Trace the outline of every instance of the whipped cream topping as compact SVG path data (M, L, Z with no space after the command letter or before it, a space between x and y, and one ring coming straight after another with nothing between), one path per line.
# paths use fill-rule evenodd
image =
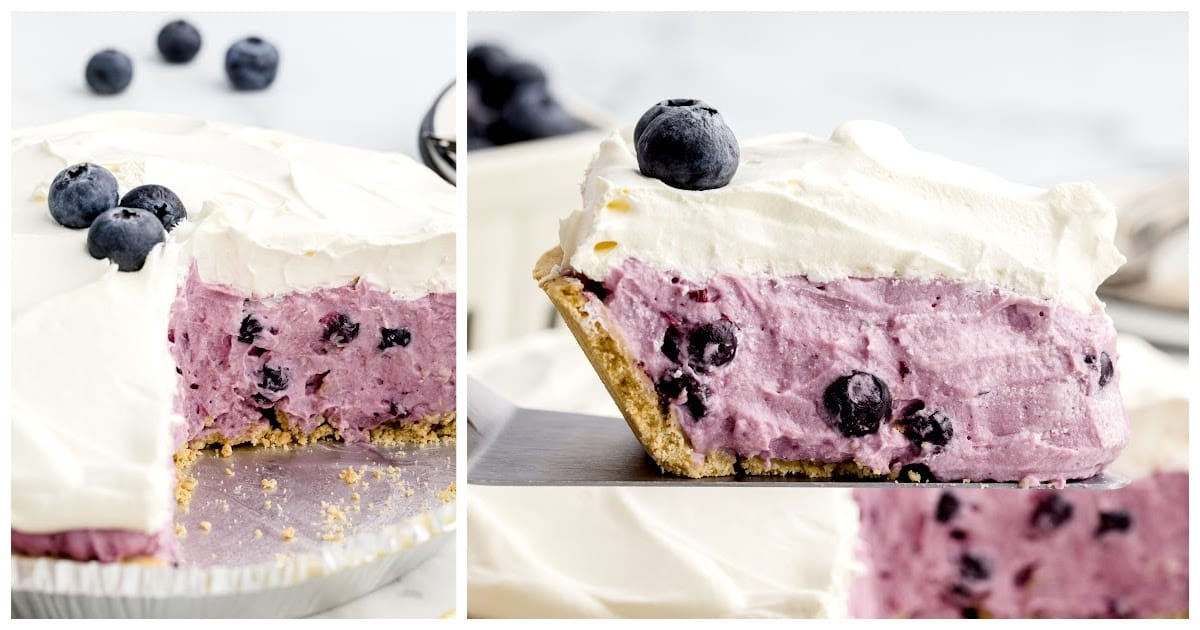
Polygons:
M1100 307L1095 288L1125 261L1114 245L1116 210L1091 184L1061 184L1048 190L1011 183L986 172L910 147L897 129L877 122L857 121L842 124L828 140L798 134L771 136L742 143L740 168L729 186L707 191L679 190L640 174L630 139L616 133L603 141L583 183L583 207L561 222L560 237L566 267L599 281L627 257L701 281L719 272L803 275L816 282L852 277L917 277L999 285L1027 295L1056 300L1085 311Z
M282 133L160 114L107 113L14 132L12 204L13 274L13 528L33 534L79 528L117 528L154 532L169 524L174 476L170 461L180 420L173 410L175 375L166 340L170 308L178 286L194 263L202 279L259 298L362 281L402 299L455 290L455 193L453 187L407 157L323 144ZM51 179L66 166L87 160L113 171L123 193L140 184L161 184L176 192L190 214L153 253L140 272L120 273L105 260L95 260L86 253L86 231L60 227L49 215L46 196Z

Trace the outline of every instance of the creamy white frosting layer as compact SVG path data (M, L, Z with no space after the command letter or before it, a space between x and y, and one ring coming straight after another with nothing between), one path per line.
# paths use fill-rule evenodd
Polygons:
M597 280L627 257L700 280L718 273L759 273L806 276L817 282L849 277L909 277L995 284L1026 294L1056 300L1087 312L1100 306L1095 288L1125 261L1114 245L1116 210L1090 183L1062 184L1048 190L1011 183L987 172L912 148L896 128L869 120L842 124L828 140L800 134L777 135L743 142L738 172L727 187L705 191L680 190L640 174L630 139L616 133L603 141L583 183L583 206L560 223L560 238L565 266Z
M845 617L859 528L858 510L848 491L770 488L506 488L471 485L468 506L468 588L470 615L483 616L787 617ZM1121 391L1128 410L1133 439L1112 468L1133 478L1161 470L1188 469L1188 369L1135 337L1123 335L1118 340ZM520 406L615 416L620 414L569 332L560 328L471 355L471 374Z
M402 299L455 289L455 191L431 171L403 156L328 145L277 132L159 114L109 113L14 132L12 201L13 263L13 528L34 533L83 528L117 528L154 532L169 523L174 475L169 456L175 447L174 368L166 342L169 310L179 282L194 262L202 278L259 297L345 285L361 279ZM46 199L49 183L64 167L87 160L112 170L123 192L148 183L166 185L182 199L189 214L139 272L121 273L106 261L91 259L86 250L87 231L64 228L50 218Z

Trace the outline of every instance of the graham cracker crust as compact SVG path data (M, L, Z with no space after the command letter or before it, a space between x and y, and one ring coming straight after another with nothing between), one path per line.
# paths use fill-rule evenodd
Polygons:
M877 478L895 478L884 471L876 471L851 461L831 463L801 460L773 460L769 462L758 456L745 457L723 450L703 454L695 452L680 426L680 419L672 407L661 405L653 383L623 339L617 326L612 323L607 306L588 299L582 281L559 273L564 254L559 246L541 255L533 271L533 276L558 310L632 430L647 452L664 472L694 478L740 474L761 475L796 475L816 479L828 479L836 477Z

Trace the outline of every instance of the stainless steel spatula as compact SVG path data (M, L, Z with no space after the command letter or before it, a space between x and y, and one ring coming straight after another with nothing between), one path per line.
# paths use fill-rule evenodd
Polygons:
M693 479L663 473L646 453L623 419L520 408L472 378L468 380L468 483L481 485L526 486L774 486L866 488L931 487L1019 488L1017 482L935 482L915 483L879 480L815 480L792 476L734 476ZM1067 482L1066 489L1115 489L1128 485L1128 479L1109 473L1103 473L1088 479ZM1049 485L1034 485L1026 487L1045 488Z

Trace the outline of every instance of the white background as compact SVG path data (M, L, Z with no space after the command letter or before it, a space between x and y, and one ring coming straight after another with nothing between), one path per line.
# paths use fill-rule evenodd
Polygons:
M496 41L545 68L553 87L612 113L615 125L631 126L652 103L668 98L702 98L719 109L740 138L793 130L827 136L841 121L860 118L883 120L900 128L914 146L991 170L1006 178L1030 184L1131 175L1185 173L1187 166L1187 19L1184 13L920 13L572 14L471 13L468 25L469 42Z
M141 13L13 14L12 125L17 128L49 123L85 113L122 109L173 113L282 130L325 141L417 156L418 125L438 94L455 77L455 14L341 14L197 13L188 15ZM455 544L449 539L434 557L400 580L368 596L320 615L331 617L440 617L455 608ZM256 34L274 43L280 51L280 69L275 83L264 92L235 92L224 75L224 53L233 40ZM92 95L84 80L84 68L91 54L112 46L131 56L135 71L131 85L119 96ZM161 61L155 42L160 26L181 16L192 22L202 33L202 49L189 64L175 65Z
M49 123L85 113L120 109L175 113L292 132L319 140L416 156L419 123L441 90L455 78L455 17L453 13L380 14L360 13L196 13L188 15L144 13L14 14L13 18L12 125L17 128ZM272 87L260 92L237 92L231 88L224 73L224 52L235 40L256 34L275 44L280 53L280 70ZM93 53L110 46L130 55L134 68L133 82L121 95L94 96L84 82L84 67ZM184 65L168 64L160 58L155 42L161 25L184 16L202 32L202 47L196 58Z

